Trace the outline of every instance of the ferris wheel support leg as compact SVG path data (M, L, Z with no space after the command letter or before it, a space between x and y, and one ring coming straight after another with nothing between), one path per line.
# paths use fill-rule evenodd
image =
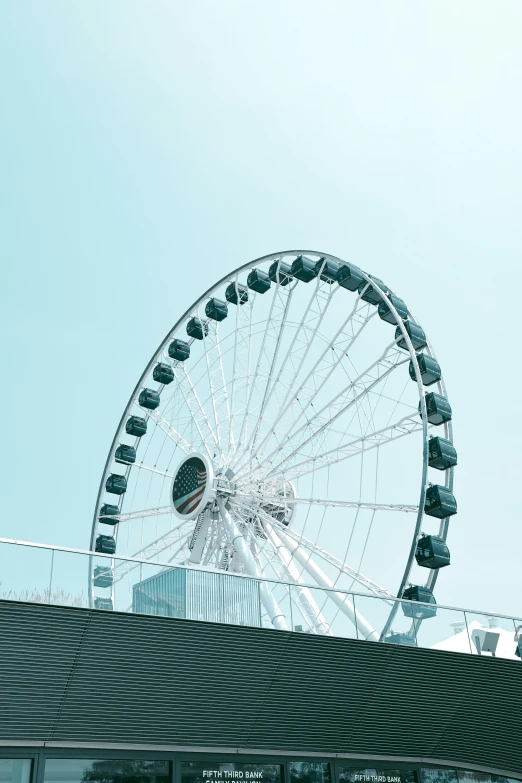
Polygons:
M296 587L301 600L304 603L316 631L321 634L332 635L327 622L308 588L304 587ZM270 525L266 525L265 530L267 536L277 554L291 578L297 583L304 581L301 576L298 569L292 561L292 559L284 543L278 539Z
M360 631L365 640L375 641L379 641L379 635L356 609L346 594L335 591L333 583L317 564L312 561L310 555L284 532L272 526L272 530L275 534L287 547L291 556L295 558L314 579L321 587L331 590L328 594L331 599L339 608L352 622L358 631Z
M251 575L260 579L260 593L262 601L274 627L280 630L289 630L286 618L279 606L266 582L263 581L255 560L245 539L232 517L225 507L222 499L218 497L216 500L222 521L229 535L231 541L246 571Z
M189 563L200 564L204 547L206 543L211 519L210 510L205 510L203 513L200 526L193 544L192 550L188 560Z

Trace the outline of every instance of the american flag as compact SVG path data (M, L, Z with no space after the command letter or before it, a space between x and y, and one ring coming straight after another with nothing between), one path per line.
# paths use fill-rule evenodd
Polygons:
M172 491L172 496L175 509L180 514L187 515L196 509L205 490L207 478L207 472L204 464L197 456L185 461L179 470L175 478Z

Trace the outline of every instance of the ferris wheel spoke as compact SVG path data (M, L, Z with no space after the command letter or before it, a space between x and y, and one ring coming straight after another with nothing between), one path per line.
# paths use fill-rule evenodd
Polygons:
M241 303L240 293L238 289L238 277L235 281L237 298L236 317L236 325L234 337L234 346L232 368L232 380L228 440L230 444L234 443L233 452L238 447L235 441L233 423L236 416L240 419L246 412L250 389L249 385L253 326L253 307L255 300L255 293L252 291L246 302Z
M182 394L187 408L191 416L200 437L202 446L211 460L214 454L219 447L216 435L212 427L187 370L183 362L179 362L173 366L175 379Z
M379 641L379 635L356 609L348 594L335 590L335 585L302 547L288 536L287 532L272 526L276 536L286 544L291 557L295 559L315 582L325 590L325 597L333 601L352 623L358 632L367 640Z
M125 522L145 518L169 514L173 514L172 506L165 506L133 512L123 514L113 515L110 519L116 519L120 522ZM103 517L100 517L100 521L103 522Z
M131 467L161 475L167 478L173 478L173 475L164 471L158 470L157 468L148 466L142 463L133 463Z
M296 327L289 347L285 355L282 359L277 374L273 373L271 386L263 401L263 406L257 418L257 422L253 435L245 448L245 459L242 464L238 464L239 470L255 456L272 432L274 422L278 422L281 411L284 407L291 393L317 334L332 298L339 289L321 280L319 275L311 297L305 309L301 320ZM262 424L269 424L269 429L263 438L258 448L254 450L255 440ZM267 410L272 410L271 415L267 418L266 414Z
M283 443L255 466L242 474L242 480L254 471L258 471L264 467L269 467L266 476L282 469L291 459L300 454L308 458L313 457L314 451L311 455L301 453L305 446L317 440L318 436L328 433L334 423L338 421L347 411L361 403L369 393L387 378L391 373L408 360L393 342L373 364L363 372L311 418L297 430ZM278 462L274 463L277 458Z
M223 362L219 337L219 323L210 319L203 331L203 341L212 406L215 424L215 432L220 450L224 452L227 447L224 429L230 420L230 409L224 373Z
M291 539L312 554L316 555L326 562L333 566L339 571L345 574L356 581L374 594L389 600L395 600L395 597L385 588L379 585L364 575L347 565L323 548L314 543L292 529L287 527L261 509L257 511L259 517L265 524L265 529L270 529L276 533L280 532Z
M313 403L353 346L371 319L376 316L376 311L358 296L352 310L333 338L328 342L321 355L300 385L295 391L289 388L282 404L273 418L282 434L278 436L279 442L284 442L303 418L306 418L307 410L313 409ZM262 453L264 445L268 446L273 438L272 428L265 436L255 453L251 455L254 460L256 455Z
M151 410L149 413L149 417L158 424L158 425L173 442L176 443L185 454L195 450L194 446L185 439L164 417L155 410Z
M284 327L287 317L294 285L290 283L288 287L279 285L275 286L268 316L265 326L253 378L250 387L246 406L241 424L237 443L239 460L244 449L242 445L246 441L250 442L249 429L250 418L256 414L251 412L255 411L256 401L262 400L261 405L266 400L267 392L273 373L274 362L279 351L279 347L284 331ZM235 471L238 461L238 457L230 463ZM250 367L250 357L251 345L250 343L248 364Z
M295 480L310 473L336 464L351 458L360 456L364 452L392 443L402 438L423 431L422 423L416 415L415 419L409 415L400 419L395 423L375 432L357 438L353 438L329 450L312 456L294 464L290 462L285 465L282 475L288 480ZM268 476L272 475L272 471Z
M268 497L270 496L263 496L262 504L271 504L280 506L300 504L315 505L326 507L357 508L378 511L398 511L408 513L418 513L418 505L402 504L382 504L366 502L354 502L341 500L292 497L285 498L280 496ZM246 498L237 497L238 502L245 502Z
M133 558L141 558L137 561L129 560L116 561L119 563L113 569L113 578L115 582L120 580L127 574L143 565L143 560L152 560L173 546L177 545L181 539L182 535L180 532L188 523L184 521L139 550L132 555ZM188 542L192 533L190 533L186 540Z

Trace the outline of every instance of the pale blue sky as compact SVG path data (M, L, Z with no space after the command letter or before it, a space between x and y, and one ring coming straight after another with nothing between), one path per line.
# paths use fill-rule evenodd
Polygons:
M459 508L450 539L453 562L436 590L439 602L520 614L520 407L520 271L522 172L522 4L518 1L300 2L3 0L0 4L2 341L2 535L87 548L97 487L109 445L125 403L151 353L177 317L216 279L253 257L291 247L308 247L336 254L383 278L403 297L427 330L443 367L452 402L459 461L455 484Z

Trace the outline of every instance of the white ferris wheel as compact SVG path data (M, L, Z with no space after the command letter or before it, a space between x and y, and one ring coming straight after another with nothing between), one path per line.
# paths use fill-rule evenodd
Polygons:
M149 361L123 412L103 472L92 526L91 551L111 555L113 561L93 555L89 579L92 604L109 609L147 562L259 578L262 623L279 629L298 628L315 634L331 634L338 619L356 626L359 637L376 640L390 633L397 609L394 596L422 602L409 618L422 620L432 616L433 590L440 569L451 562L446 542L450 516L456 513L452 473L457 460L452 438L451 411L439 365L425 333L402 299L387 285L357 267L325 253L296 250L268 255L239 268L208 289L176 323ZM389 618L376 629L368 596L381 599L377 605Z

